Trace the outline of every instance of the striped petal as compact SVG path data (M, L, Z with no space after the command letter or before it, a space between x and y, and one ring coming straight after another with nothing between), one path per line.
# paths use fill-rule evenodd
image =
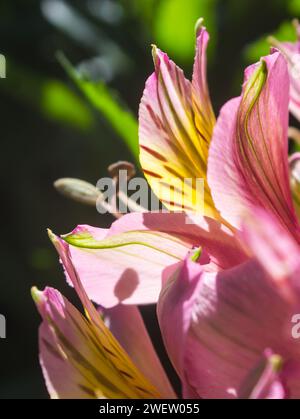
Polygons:
M153 51L155 67L155 72L148 78L140 106L139 121L140 161L146 177L154 192L167 208L171 210L182 210L201 213L217 218L218 216L213 204L208 184L206 178L208 149L215 120L209 97L206 79L206 48L208 40L208 35L205 29L200 27L197 38L197 47L192 84L185 78L183 72L169 59L167 55L155 47ZM202 183L197 183L197 179L204 179L204 206L203 199Z
M43 292L33 291L33 295L43 319L39 334L40 354L40 360L49 393L52 398L137 398L159 397L158 391L150 384L136 368L103 324L101 332L97 326L88 320L65 298L56 289L46 288Z
M234 99L227 103L222 110L214 131L213 139L210 150L208 176L208 180L211 188L214 201L224 218L234 226L238 228L244 212L254 207L261 207L269 211L276 216L281 223L294 234L299 236L299 230L291 195L289 180L288 155L288 139L287 135L288 123L289 78L285 61L281 54L277 52L262 59L260 63L247 68L245 75L245 82L241 98Z
M48 288L41 292L33 289L33 295L43 320L40 332L40 359L49 392L52 398L139 398L160 397L159 392L155 388L136 367L105 325L99 314L88 299L70 259L67 245L60 239L51 234L52 241L59 252L62 260L85 309L86 318L66 299L56 290Z
M143 320L139 310L136 306L129 306L119 305L110 309L106 309L102 311L105 319L105 323L110 330L121 345L126 351L130 358L139 369L158 390L163 398L175 398L175 394L173 390L157 355L154 349Z
M211 102L207 81L207 65L206 52L209 39L208 33L204 27L202 27L202 19L200 19L197 25L197 34L196 53L193 71L192 83L193 103L195 118L195 123L198 131L203 140L203 146L207 141L209 144L215 123L215 117ZM207 150L205 149L206 154L204 155L207 161Z

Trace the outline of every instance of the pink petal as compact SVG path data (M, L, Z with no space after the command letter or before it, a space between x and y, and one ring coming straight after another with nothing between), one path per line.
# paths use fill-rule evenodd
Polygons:
M293 206L289 182L288 155L288 139L287 135L288 123L289 80L285 59L277 52L262 59L260 63L247 69L245 75L245 83L242 96L227 103L222 110L215 129L209 155L208 180L211 188L214 201L222 216L235 227L239 228L241 218L246 211L255 207L261 207L269 211L277 217L282 224L299 238L299 228Z
M265 348L271 348L286 361L293 360L299 364L300 349L298 342L291 337L291 314L297 312L295 306L281 296L276 284L272 283L256 261L250 261L228 270L216 274L203 272L203 266L186 260L181 272L171 278L162 291L158 306L158 314L161 330L168 353L183 382L184 397L219 398L236 398L238 390L249 372L258 363ZM287 382L291 397L300 397L300 386L293 381Z
M210 141L215 123L215 116L212 107L207 81L207 65L206 52L209 39L209 35L205 27L201 25L197 31L196 53L193 71L192 88L194 99L193 103L195 111L195 120L197 128L204 138L208 139Z
M113 225L111 231L106 231L106 238L98 241L99 229L87 226L79 226L69 235L65 238L70 244L70 252L74 264L89 297L94 301L104 307L109 308L121 303L130 304L147 304L156 302L161 286L161 276L164 269L168 266L176 263L185 257L186 253L192 248L192 242L196 237L177 237L158 230L151 232L141 223L139 229L130 230L131 222L135 223L134 214L123 217L120 223L120 234L115 234L118 222ZM77 238L88 233L95 242L96 248L89 248L89 242L86 248L77 246ZM142 222L142 214L137 215ZM129 231L122 230L123 225Z
M163 398L174 398L176 397L163 368L155 351L146 329L141 315L137 307L133 306L127 306L119 305L113 308L104 310L105 322L115 337L128 354L130 358L143 374L153 383L160 393Z
M231 224L238 224L240 217L244 210L245 202L247 202L248 196L240 179L240 175L237 169L233 158L234 154L235 127L237 114L240 104L240 98L235 98L226 103L222 108L215 127L209 152L208 167L208 180L214 201L220 212Z
M211 263L218 269L236 265L247 258L230 230L213 220L208 218L197 219L198 224L187 224L186 215L180 213L166 214L145 213L143 214L129 214L114 223L109 231L86 226L81 226L65 237L69 244L70 254L74 264L89 297L102 306L108 308L120 304L143 304L156 303L161 289L161 281L164 270L184 259L186 255L192 248L202 246L209 256ZM89 241L83 239L88 235Z
M39 330L40 362L48 391L51 398L96 398L95 392L90 388L90 384L88 380L72 363L67 361L64 353L61 348L57 337L47 322L43 322ZM51 311L55 315L57 310L57 317L65 315L63 306L70 309L69 303L64 300L60 293L50 288L46 288L42 295L43 302L37 304L42 313L42 317L47 317L47 311ZM79 316L74 307L70 310L74 312L77 318ZM66 332L68 335L72 332L67 328ZM80 352L79 341L76 344Z
M128 354L130 359L141 373L158 389L160 397L174 398L175 394L162 367L153 347L150 339L144 325L141 315L136 307L117 306L117 307L105 311L106 318L109 323L110 328L115 337ZM88 298L85 290L83 287L73 263L70 249L67 243L50 232L49 235L60 256L68 277L77 292L88 315L97 331L105 342L106 348L111 342L110 334L104 325L98 313ZM114 341L114 347L107 353L110 357L111 352L113 357L109 362L118 362L118 366L124 371L128 371L128 362L125 357L125 365L122 367L124 360L118 360L119 354L115 354L118 346ZM99 229L95 229L95 235L100 239L104 237L103 232ZM135 377L135 371L129 371L129 377ZM69 325L66 321L66 332L69 332ZM99 349L104 345L100 338ZM140 383L140 387L143 388L143 377ZM82 343L89 346L88 341ZM53 373L54 377L56 373L54 369ZM150 392L146 393L150 398ZM48 367L44 374L48 372Z
M56 236L49 230L48 230L49 237L56 249L60 257L61 262L63 265L67 276L71 284L75 289L80 299L83 306L87 312L89 316L92 321L100 330L103 329L103 323L100 319L97 311L92 303L89 299L84 288L76 270L72 262L68 244L60 238Z
M51 397L67 399L84 398L134 398L141 397L141 393L136 391L133 385L125 381L129 379L118 370L120 365L115 357L115 366L108 358L108 353L105 348L115 352L115 348L111 346L108 339L103 347L100 337L93 325L86 320L72 304L57 291L47 287L43 292L34 291L34 297L43 319L39 332L40 360L47 387ZM132 373L131 369L127 366L123 371ZM130 380L135 380L134 376L133 374Z
M192 313L197 299L197 292L203 272L201 265L193 262L189 259L187 259L176 268L178 268L169 278L161 292L157 308L157 314L163 338L171 360L180 377L184 378L185 373L184 356L186 348L186 342L191 320Z
M196 194L196 179L204 179L205 200L204 207L204 215L218 217L212 201L210 191L206 179L208 149L215 120L206 86L206 49L208 38L206 30L202 27L198 37L193 80L193 84L186 80L182 71L167 55L158 49L154 48L155 71L147 80L139 111L139 125L140 159L142 168L153 191L168 209L201 212L203 206ZM180 192L175 194L170 198L169 187L175 183ZM192 179L192 185L184 187L184 179ZM182 199L182 194L184 189L184 201Z
M242 230L239 234L242 243L247 248L249 253L257 259L269 275L271 281L275 281L283 296L290 298L294 297L295 293L300 295L300 286L299 282L300 268L300 248L294 237L279 224L276 219L264 211L258 209L250 215L244 220Z

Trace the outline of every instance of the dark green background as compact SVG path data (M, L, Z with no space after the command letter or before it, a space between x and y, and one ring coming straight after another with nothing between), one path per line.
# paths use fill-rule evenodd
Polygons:
M183 0L186 11L179 16L180 0L108 0L86 1L81 0L65 2L65 11L68 5L86 21L86 27L71 22L69 13L62 13L61 1L2 0L0 7L0 51L7 57L7 79L0 79L1 179L1 254L0 312L7 317L7 340L0 340L0 398L39 398L47 396L38 362L37 331L40 320L30 296L30 289L33 284L41 288L48 284L57 287L73 299L73 292L67 287L55 253L47 237L46 228L51 227L56 233L66 233L80 223L108 226L113 219L109 216L100 216L94 209L66 200L55 191L52 185L55 179L66 176L79 177L94 183L105 174L109 164L120 159L132 160L130 153L108 124L80 95L55 58L56 51L61 49L74 64L101 55L104 63L109 60L111 43L117 47L119 64L111 67L107 64L104 76L109 79L109 85L119 92L124 102L136 115L145 80L152 70L150 43L165 48L190 76L193 56L193 24L198 16L205 15L212 37L209 59L209 80L211 93L216 112L227 99L239 93L245 66L267 47L262 40L249 49L249 45L269 33L274 33L284 21L288 22L300 9L300 1L274 0ZM56 93L54 79L61 82L72 92L71 99ZM150 318L151 310L144 310L151 329L154 323ZM94 38L89 36L89 24L93 28ZM45 95L45 85L49 88L49 96ZM98 69L97 77L102 78L102 71ZM72 28L67 34L66 28Z

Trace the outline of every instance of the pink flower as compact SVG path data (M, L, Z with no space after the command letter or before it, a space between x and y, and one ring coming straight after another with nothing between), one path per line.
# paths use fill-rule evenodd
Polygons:
M249 256L247 260L229 268L217 270L206 254L198 252L188 256L163 278L163 285L158 302L157 311L160 327L167 351L182 383L183 398L300 398L299 342L292 337L292 318L299 310L300 297L299 276L300 270L299 245L289 233L272 217L262 210L257 211L246 219L239 234L239 238ZM63 240L50 235L59 253L69 278L81 299L87 315L87 320L57 291L48 288L42 293L32 292L44 321L40 329L40 359L49 392L52 397L67 398L155 398L175 396L151 344L137 308L129 305L119 305L104 312L110 332L89 300L74 267L69 247Z
M129 214L116 221L109 230L80 225L71 233L63 237L66 242L70 244L70 252L76 268L88 295L95 302L106 307L111 307L120 303L127 304L143 304L156 303L161 287L161 278L171 270L193 250L202 247L206 256L214 265L215 269L220 270L230 268L244 261L246 257L243 250L234 237L244 215L258 207L273 215L283 227L293 234L299 243L299 226L292 199L288 157L288 122L289 78L285 61L280 53L274 52L246 70L244 86L241 97L233 99L224 106L217 121L209 150L208 168L206 176L210 191L208 203L213 199L215 219L207 217L197 218L195 224L187 224L185 213L155 213ZM157 115L149 112L140 119L141 129L155 130ZM161 141L164 148L165 140L163 126L161 126ZM172 159L169 163L180 165L181 161ZM172 63L168 62L167 69L175 71ZM156 93L159 88L160 78L156 78L157 86ZM155 152L146 151L157 160ZM197 41L202 43L204 38L200 36ZM159 139L158 132L153 145ZM149 138L149 149L152 144ZM168 156L166 149L163 155ZM198 46L198 51L204 48ZM166 144L170 144L170 138Z
M60 397L82 394L74 384L79 370L81 388L86 388L86 367L95 364L89 333L107 337L111 345L99 364L107 373L90 383L89 392L102 397L132 397L129 388L156 397L173 394L143 327L135 305L156 303L159 323L168 354L182 382L184 397L269 398L300 397L299 374L299 346L291 333L291 319L299 305L299 224L293 201L296 174L291 161L291 178L288 157L289 74L285 58L277 50L247 69L241 96L225 104L215 125L206 82L205 51L208 38L205 28L199 26L193 81L189 83L175 64L159 50L154 50L155 72L148 80L140 108L140 135L142 167L154 191L170 210L177 209L176 192L172 201L167 201L161 184L168 186L176 175L179 179L203 177L205 181L204 216L192 224L187 224L185 213L151 214L129 214L116 221L109 230L81 225L62 239L54 239L70 284L75 287L89 313L88 320L81 318L79 329L72 321L74 309L54 291L45 291L38 304L44 320L41 332L41 356L44 373L50 391ZM116 314L111 326L124 349L132 357L120 366L118 358L114 361L108 354L118 347L118 356L125 356L108 330L98 318L89 299ZM65 368L64 378L70 387L66 394L59 381L64 379L55 368L53 349L62 348L61 372ZM198 212L193 184L187 195L185 210ZM133 328L123 328L127 312L132 318L126 323L141 329L140 341ZM129 367L135 384L130 380L120 386L115 383L127 376ZM73 337L83 351L78 355L74 350ZM104 353L105 340L99 340L96 345ZM81 323L87 325L88 332L80 335ZM159 371L157 378L152 375L154 364ZM145 360L141 353L143 345L147 347ZM133 349L134 339L141 345ZM113 379L109 386L105 379ZM107 361L112 370L107 369Z

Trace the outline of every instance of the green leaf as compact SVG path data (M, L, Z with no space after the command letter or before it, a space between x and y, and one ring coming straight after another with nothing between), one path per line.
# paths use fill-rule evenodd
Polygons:
M82 92L90 102L110 124L115 131L119 134L138 163L139 148L138 145L138 124L136 119L130 111L124 108L116 98L110 89L101 81L95 82L87 78L87 76L82 74L77 71L62 53L58 53L58 59L68 74Z

